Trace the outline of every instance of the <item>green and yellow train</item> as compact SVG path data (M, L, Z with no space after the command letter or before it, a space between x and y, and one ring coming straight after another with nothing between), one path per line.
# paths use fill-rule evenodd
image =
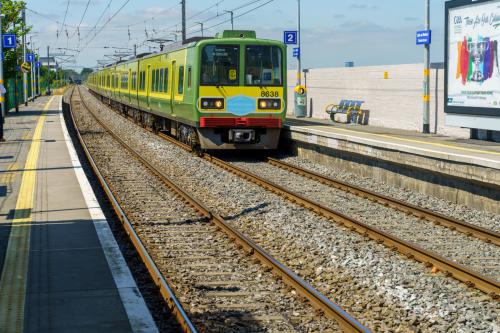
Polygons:
M104 101L116 107L122 112L132 117L138 122L159 131L166 131L183 142L203 150L224 149L275 149L278 144L281 128L286 114L286 48L284 44L277 41L257 39L254 31L226 31L214 38L191 40L176 48L111 65L90 75L86 86Z

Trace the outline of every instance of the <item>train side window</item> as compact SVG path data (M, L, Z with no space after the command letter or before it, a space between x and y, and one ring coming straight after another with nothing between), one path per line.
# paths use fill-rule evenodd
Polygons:
M183 94L184 90L184 66L179 66L178 86L178 94L181 95Z
M160 79L159 86L159 90L157 91L162 92L163 92L164 84L164 70L163 68L159 70L159 81Z
M164 88L163 92L168 93L168 90L169 70L168 68L165 68L164 75Z
M132 90L136 90L136 72L132 72L131 75L131 88Z
M153 70L152 72L151 89L153 92L156 91L156 70Z
M190 67L188 67L188 72L187 83L188 89L190 89L192 84L192 68Z
M140 90L143 91L145 90L145 71L141 71L140 74Z
M160 90L160 76L159 72L160 73L159 69L157 69L155 70L156 74L156 92L159 92Z

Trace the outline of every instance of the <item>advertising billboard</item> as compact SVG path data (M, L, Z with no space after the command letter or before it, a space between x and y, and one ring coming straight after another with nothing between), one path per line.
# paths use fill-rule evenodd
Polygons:
M499 65L500 19L500 0L455 0L446 2L446 41L445 64L446 68L445 89L445 111L449 113L490 116L500 116L500 69Z

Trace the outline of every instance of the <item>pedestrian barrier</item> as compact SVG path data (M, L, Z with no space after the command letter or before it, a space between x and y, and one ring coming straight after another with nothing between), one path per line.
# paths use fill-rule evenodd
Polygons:
M326 113L330 115L330 119L335 122L338 122L335 117L336 114L346 114L346 123L351 123L358 124L367 125L369 120L369 110L361 109L361 107L364 101L356 100L341 100L339 104L331 104L327 105L326 109Z

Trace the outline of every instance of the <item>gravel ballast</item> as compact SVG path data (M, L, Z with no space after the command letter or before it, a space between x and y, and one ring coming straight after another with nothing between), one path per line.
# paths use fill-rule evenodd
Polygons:
M497 328L498 304L482 293L443 275L430 273L425 266L408 259L380 245L286 201L268 192L174 146L137 126L113 112L88 94L84 94L91 106L98 110L101 118L118 133L122 133L125 141L141 150L148 158L156 163L180 185L227 219L242 231L309 282L318 290L337 303L374 331L420 331L424 332L451 331L491 332Z
M228 237L184 202L154 176L103 130L83 108L76 107L73 111L79 128L86 143L101 172L118 195L122 206L161 272L175 289L191 320L201 332L241 332L245 331L298 332L311 332L315 331L334 332L339 330L336 322L315 314L314 308L269 272L260 264L255 262L232 242Z

